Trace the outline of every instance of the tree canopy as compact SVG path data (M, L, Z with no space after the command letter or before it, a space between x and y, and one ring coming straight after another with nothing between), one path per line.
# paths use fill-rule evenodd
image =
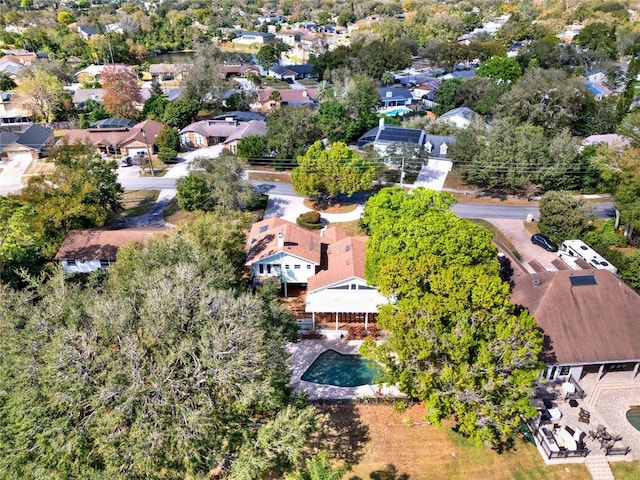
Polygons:
M269 472L281 472L298 462L308 435L315 429L316 413L310 408L297 407L289 396L285 341L295 333L295 324L266 290L255 295L231 288L241 277L229 267L237 249L243 250L242 224L213 216L197 218L195 228L153 239L145 250L133 245L120 250L119 259L101 285L97 278L82 285L64 280L61 270L48 281L34 279L29 288L17 291L3 289L0 293L0 322L2 326L0 378L4 387L0 393L0 437L0 469L7 478L139 478L160 479L181 478L206 479L216 468L236 472L234 478L257 479Z
M104 69L101 76L102 80L102 86L104 91L103 102L105 108L112 116L117 117L135 119L138 117L139 113L136 105L142 103L140 88L137 83L137 76L132 69L121 65L113 65Z
M377 285L381 292L395 300L381 308L377 323L388 332L387 341L379 345L366 341L361 352L384 365L383 381L398 384L401 391L413 398L425 401L428 419L436 422L449 417L455 418L459 431L477 442L497 446L505 444L514 438L521 418L538 414L530 405L530 396L539 372L538 356L542 348L542 336L528 312L520 312L509 302L510 286L499 277L499 267L489 232L465 220L459 219L448 209L454 199L448 194L418 188L409 193L397 188L384 189L367 203L363 220L371 235L367 245L366 277L369 283Z
M570 192L564 191L548 191L541 197L539 206L540 212L539 226L540 232L546 235L559 244L564 240L581 238L584 233L587 229L591 210L585 200L581 197Z
M295 192L312 198L318 198L325 196L332 198L340 194L346 194L350 196L357 191L369 189L377 175L376 168L345 144L340 142L335 143L329 148L325 148L321 141L316 141L303 156L297 157L298 165L291 173L291 181Z

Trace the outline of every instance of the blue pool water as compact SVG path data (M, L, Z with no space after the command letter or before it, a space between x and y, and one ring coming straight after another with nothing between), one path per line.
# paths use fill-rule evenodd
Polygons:
M314 383L344 387L352 387L364 385L375 384L380 373L373 363L367 360L360 355L347 355L341 354L333 350L327 350L319 355L316 359L301 377L302 380Z
M640 406L631 406L626 413L626 417L629 422L635 429L640 431Z

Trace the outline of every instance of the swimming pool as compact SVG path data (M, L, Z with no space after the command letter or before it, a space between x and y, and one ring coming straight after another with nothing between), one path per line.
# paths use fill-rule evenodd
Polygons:
M303 374L300 380L320 384L331 385L341 387L354 387L364 385L375 384L377 379L381 374L374 364L360 355L346 355L330 349L322 352Z
M640 406L631 406L626 413L626 417L628 421L636 430L640 431Z

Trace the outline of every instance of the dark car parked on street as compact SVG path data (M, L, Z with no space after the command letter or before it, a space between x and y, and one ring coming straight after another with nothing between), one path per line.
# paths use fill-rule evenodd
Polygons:
M558 252L558 245L556 244L550 239L544 235L539 233L532 235L531 239L531 243L539 246L550 252Z

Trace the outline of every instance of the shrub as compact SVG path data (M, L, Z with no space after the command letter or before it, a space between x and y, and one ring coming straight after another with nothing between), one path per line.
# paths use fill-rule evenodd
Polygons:
M162 162L167 163L176 163L177 161L177 153L175 150L168 148L161 148L158 153L158 157Z
M303 213L296 219L296 223L300 226L304 228L313 229L318 229L322 228L321 217L319 212L315 211L311 211Z
M395 412L400 413L404 412L408 407L408 403L406 401L402 400L394 400L393 404L393 408Z
M375 340L379 339L381 335L380 331L376 325L372 324L371 323L368 327L367 332L367 336L372 339Z
M348 328L347 337L348 340L360 340L365 338L366 334L366 332L363 325L353 325Z

